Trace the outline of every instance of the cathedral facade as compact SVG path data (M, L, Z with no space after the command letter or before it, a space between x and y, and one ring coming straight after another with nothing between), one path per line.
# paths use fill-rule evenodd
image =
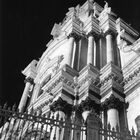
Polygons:
M133 126L135 130L140 131L140 44L139 33L123 20L114 13L106 2L103 8L97 3L91 0L85 2L82 6L78 5L75 7L69 8L64 19L61 23L55 23L51 32L52 38L48 43L46 51L44 52L39 60L33 60L22 72L25 76L25 88L18 107L19 111L23 112L32 108L37 111L42 110L43 113L47 115L49 113L59 114L62 118L66 116L72 117L73 108L79 108L80 111L83 117L81 119L85 120L88 115L91 111L96 113L100 118L103 127L110 123L111 127L115 127L118 126L120 130L127 128L131 129ZM82 121L79 117L79 122Z

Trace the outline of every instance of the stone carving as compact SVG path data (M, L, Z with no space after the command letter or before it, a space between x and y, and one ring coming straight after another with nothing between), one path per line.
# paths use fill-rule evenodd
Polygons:
M139 55L140 55L139 49L135 50L134 48L133 50L133 44L129 45L128 44L128 43L125 39L125 30L124 29L120 31L117 36L117 44L121 51L123 51L125 53L131 52L132 51Z
M88 80L90 84L93 85L98 88L100 87L100 82L98 77L95 79L94 80L91 76L87 75L88 76L84 76L86 77L82 79L79 83L79 88L82 88L84 84L85 84Z
M63 76L61 76L53 82L45 91L49 93L61 82L64 82L65 84L73 89L74 89L74 85L72 81L70 81L66 78Z
M90 97L87 97L85 100L81 101L81 103L75 107L76 111L80 112L81 113L85 111L95 111L95 113L99 114L100 110L100 104L96 103L93 99L92 101Z
M109 14L110 15L116 16L116 14L115 14L111 11L111 7L109 7L107 2L105 0L105 3L103 11L100 13L99 20L100 21L107 15Z
M118 110L123 108L124 106L125 108L124 104L125 106L125 103L121 101L112 94L112 95L103 102L102 105L101 105L103 110L113 109L113 108Z
M116 75L112 73L111 73L107 76L100 82L101 86L104 86L106 82L107 83L109 80L113 80L119 84L121 84L122 80L123 79L118 79L120 78Z
M25 83L30 82L28 83L34 84L34 82L33 78L29 77L27 77L24 81Z
M36 78L35 79L36 84L37 83L41 83L45 80L48 75L51 75L51 77L55 75L58 71L60 67L60 63L63 61L64 57L63 55L59 55L61 56L57 56L51 59L47 57L45 63L44 61L43 65L40 66L39 72Z
M58 60L56 66L52 69L53 73L54 76L58 71L60 67L60 65L64 58L64 55L60 55L62 56L58 56Z
M130 82L136 77L137 77L140 72L140 67L137 68L139 69L137 69L131 74L122 81L122 84L123 86L128 84Z
M53 28L51 32L51 36L52 34L54 38L57 38L61 33L61 24L60 23L58 24L55 23Z
M54 112L57 111L61 111L68 115L70 115L72 111L72 105L69 104L60 97L50 105L50 110Z
M81 37L81 36L74 32L71 32L68 36L68 40L71 36L72 37L76 40L78 41Z

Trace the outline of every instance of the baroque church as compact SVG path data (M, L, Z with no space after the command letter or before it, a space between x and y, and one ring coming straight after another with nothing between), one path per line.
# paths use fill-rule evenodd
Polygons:
M87 0L84 4L69 8L63 21L59 23L55 23L51 31L52 39L47 43L46 48L39 60L33 60L22 72L25 76L25 88L18 107L19 111L23 112L32 108L37 111L42 110L43 114L54 113L58 113L62 118L72 114L72 107L78 108L84 117L78 119L85 119L91 111L92 111L99 115L102 125L104 126L110 123L111 127L116 127L116 124L121 131L125 128L130 128L130 130L133 126L136 131L140 132L140 44L139 33L111 10L108 3L106 1L104 6L101 6L93 0Z

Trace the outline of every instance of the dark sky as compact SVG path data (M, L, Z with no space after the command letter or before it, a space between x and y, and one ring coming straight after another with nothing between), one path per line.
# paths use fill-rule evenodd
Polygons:
M69 7L77 6L75 5L80 4L84 4L85 0L28 0L1 0L0 14L0 105L7 101L10 106L15 103L18 104L24 88L24 77L21 72L33 59L37 59L41 57L42 53L45 51L47 42L51 39L50 33L53 26L55 22L60 23L63 19ZM107 0L112 9L117 15L125 20L129 23L136 29L140 32L140 11L139 0ZM104 6L104 0L95 0L102 6Z

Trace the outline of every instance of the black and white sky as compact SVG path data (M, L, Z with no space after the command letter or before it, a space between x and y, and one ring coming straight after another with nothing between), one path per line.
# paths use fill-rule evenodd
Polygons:
M0 3L0 105L7 101L10 106L15 103L18 104L24 89L24 77L21 72L33 59L39 59L44 51L46 50L46 45L48 41L52 38L50 34L52 28L55 22L58 23L62 21L65 16L65 14L68 10L69 7L73 7L78 4L82 5L86 0L1 0ZM138 31L140 32L140 4L139 0L106 0L109 4L109 5L116 14L123 19ZM104 0L95 0L102 6L104 6Z

